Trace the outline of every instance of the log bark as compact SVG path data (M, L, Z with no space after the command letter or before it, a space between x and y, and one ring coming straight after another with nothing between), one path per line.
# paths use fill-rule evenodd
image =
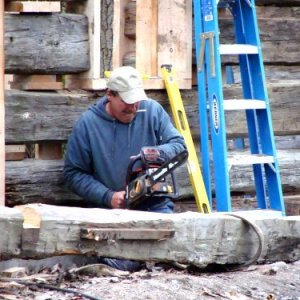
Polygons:
M23 14L19 15L5 15L5 70L7 74L63 74L76 73L89 70L90 66L89 57L88 30L88 18L82 15L70 14L48 14L44 15L40 14Z
M62 174L63 164L63 160L43 160L28 159L21 161L6 161L6 204L9 206L31 203L40 203L86 207L90 205L96 207L96 204L89 204L68 190L64 183ZM278 157L280 168L282 184L284 192L300 192L300 151L293 149L291 150L282 150L278 151ZM239 167L235 166L230 170L231 191L234 193L246 193L253 194L255 191L253 181L253 173L251 167ZM186 166L182 166L176 173L176 177L180 195L181 198L193 198L193 192Z
M248 262L259 252L259 262L290 261L294 261L300 258L300 217L281 217L278 212L268 212L267 217L265 212L239 213L238 217L215 213L207 215L196 213L166 214L121 210L88 209L52 206L36 204L19 207L13 210L22 212L24 219L24 229L22 233L22 243L18 254L7 243L2 248L2 252L9 253L12 257L35 258L68 254L84 254L150 261L176 262L203 267L213 264L242 264ZM132 231L128 240L125 235L115 233L119 230L136 231L166 230L174 231L174 235L161 240L142 239L134 238ZM94 228L98 231L111 229L112 233L99 240L85 239L81 233L89 228ZM260 237L256 234L253 227L244 223L240 218L245 218L259 227ZM7 234L14 236L20 234L20 229L16 233L7 228ZM262 251L258 251L260 242L262 243ZM1 220L5 222L5 216L1 215Z

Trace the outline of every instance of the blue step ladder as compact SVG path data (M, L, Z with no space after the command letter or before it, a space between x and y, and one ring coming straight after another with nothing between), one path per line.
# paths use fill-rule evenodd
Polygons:
M210 167L210 149L212 149L212 155L215 185L216 201L216 211L231 211L230 168L236 165L251 165L253 170L254 183L256 190L257 205L259 209L269 209L279 211L285 216L285 211L280 177L273 132L269 101L267 92L255 6L255 2L251 0L229 0L225 1L207 0L193 0L194 23L197 64L197 72L202 163L205 187L212 207L212 193ZM248 135L250 147L250 154L242 152L235 156L228 156L226 135L225 112L231 110L245 111L248 130ZM221 64L223 55L237 56L240 70L244 99L224 99L223 94L222 73ZM218 15L218 11L220 7L228 9L232 13L235 35L235 44L220 44L220 33Z

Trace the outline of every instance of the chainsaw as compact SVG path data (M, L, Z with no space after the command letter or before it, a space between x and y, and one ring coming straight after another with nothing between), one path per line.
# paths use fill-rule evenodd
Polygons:
M184 163L185 163L188 157L188 152L185 150L181 152L168 161L166 161L161 157L160 152L156 147L143 147L140 154L132 158L127 168L126 183L126 194L125 196L127 209L135 209L135 207L146 199L153 197L169 197L174 199L178 197L177 188L175 178L173 171Z

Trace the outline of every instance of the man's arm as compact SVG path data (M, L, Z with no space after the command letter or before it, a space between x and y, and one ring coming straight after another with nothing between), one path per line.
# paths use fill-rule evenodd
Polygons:
M161 152L165 159L170 159L187 148L183 137L174 126L171 121L170 117L163 108L161 108L160 117L161 123L160 121L159 140L159 144L158 148Z
M79 121L74 128L72 133L69 138L63 174L67 184L71 190L86 200L94 203L101 207L111 207L111 200L114 192L109 189L93 177L93 171L90 147L88 136L85 132L82 121Z

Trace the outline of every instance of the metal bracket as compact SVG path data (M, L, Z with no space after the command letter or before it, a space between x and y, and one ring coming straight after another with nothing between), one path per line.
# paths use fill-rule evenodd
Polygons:
M214 39L215 36L214 32L205 32L207 33L202 33L200 36L200 40L201 44L199 56L198 68L198 72L201 72L203 67L204 62L204 58L206 42L207 38L209 40L210 62L211 76L214 77L216 76L215 62L215 58Z
M252 4L251 0L245 0L246 2L249 6L249 7L253 8L253 2Z

